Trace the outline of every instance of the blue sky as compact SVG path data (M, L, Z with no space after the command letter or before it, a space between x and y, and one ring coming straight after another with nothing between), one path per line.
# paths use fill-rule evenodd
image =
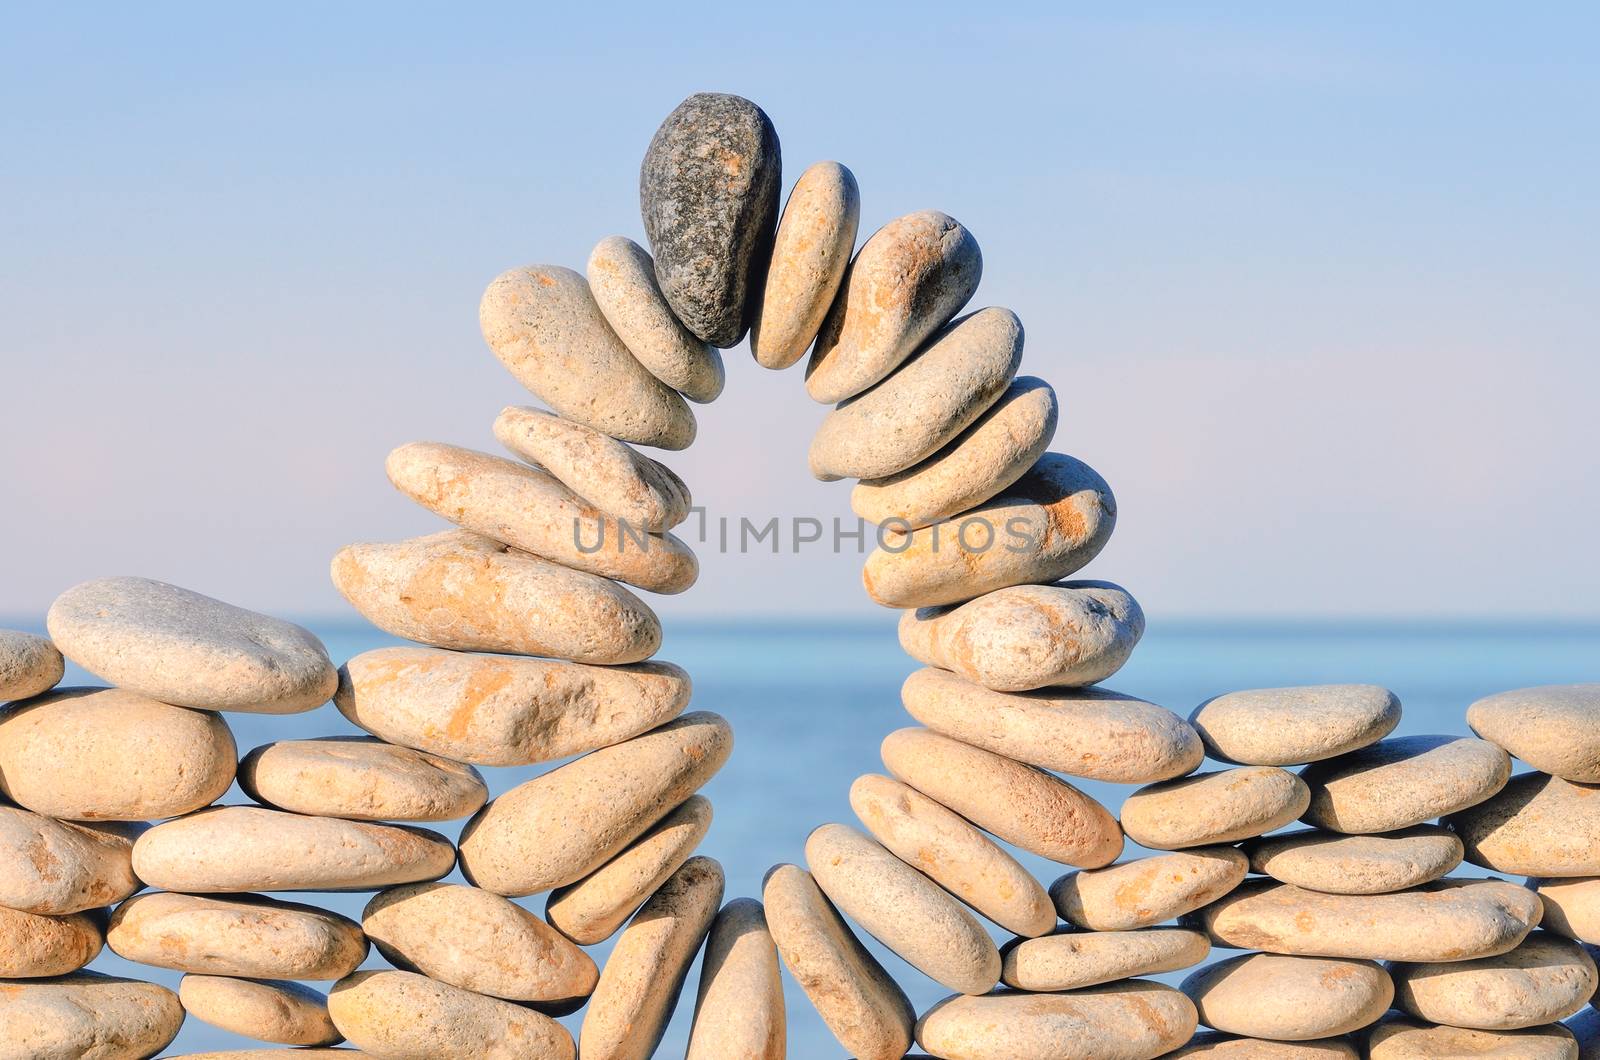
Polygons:
M1597 16L1585 6L1397 5L921 5L913 12L859 12L850 5L437 8L340 4L338 11L163 4L12 10L1 38L0 297L3 613L38 613L65 586L101 573L145 573L280 613L339 614L325 562L342 543L425 532L437 524L390 489L381 462L392 446L422 437L494 449L488 426L501 405L530 401L481 344L476 300L493 274L522 262L582 265L593 242L614 232L638 237L637 165L654 126L688 92L733 90L765 106L782 138L788 184L809 162L834 157L854 169L863 191L862 237L897 214L939 207L966 222L985 250L985 277L974 304L1012 307L1028 328L1024 370L1053 382L1065 404L1055 447L1089 460L1113 483L1123 512L1116 538L1088 573L1121 582L1160 615L1599 615L1600 265ZM691 451L668 458L714 515L846 517L848 486L810 481L803 454L823 410L805 398L799 371L767 373L742 348L728 353L730 382ZM703 555L703 583L662 613L867 612L855 555Z

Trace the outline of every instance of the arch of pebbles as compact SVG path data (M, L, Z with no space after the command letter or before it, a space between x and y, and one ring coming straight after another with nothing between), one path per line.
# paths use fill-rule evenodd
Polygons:
M336 668L308 631L159 582L113 577L69 589L48 612L49 638L1 633L0 1058L145 1057L166 1048L186 1014L267 1043L235 1057L349 1055L338 1043L378 1057L645 1058L654 1052L692 961L703 961L688 1057L699 1060L784 1056L783 967L795 978L851 1057L888 1060L916 1048L951 1060L1227 1058L1592 1057L1600 1054L1592 948L1600 933L1600 684L1510 691L1471 705L1472 736L1391 737L1401 704L1378 686L1235 691L1203 703L1189 718L1098 686L1126 661L1145 625L1138 603L1115 584L1067 580L1103 548L1117 517L1111 488L1082 461L1051 451L1057 399L1045 381L1019 375L1024 330L1008 309L964 310L978 287L982 256L970 231L934 210L892 220L857 249L858 189L849 169L824 161L803 171L780 213L779 141L764 112L737 96L691 96L665 120L643 159L640 197L652 254L621 236L600 242L582 273L541 264L504 272L482 298L481 327L492 352L550 409L506 408L493 432L515 460L431 442L396 448L386 466L393 485L454 527L408 542L351 544L333 559L332 580L368 621L416 645L367 652ZM722 867L694 851L713 815L699 789L731 754L729 723L690 706L690 675L653 657L662 637L656 614L633 590L680 593L695 581L696 557L671 531L690 511L689 487L634 445L682 450L695 436L691 402L712 401L723 387L721 353L748 334L758 363L782 370L811 350L805 390L830 405L809 457L818 478L856 479L851 506L885 530L863 573L872 599L901 611L899 642L922 665L902 690L913 725L883 740L884 770L851 786L856 823L824 823L805 842L805 865L773 866L760 897L724 901ZM329 700L370 737L280 741L237 755L227 713L298 714ZM921 1015L858 940L863 930L952 992ZM129 960L185 973L180 990L83 971L104 945ZM371 891L361 922L255 892ZM567 760L491 801L478 769ZM1073 786L1072 777L1135 785L1116 815ZM1006 843L1063 864L1048 888L1007 853ZM60 690L64 654L110 687ZM551 1017L587 1005L577 1042ZM1463 861L1525 882L1452 876ZM457 846L427 826L470 817ZM251 805L214 806L236 777ZM1196 968L1177 989L1139 977ZM604 968L584 950L621 933ZM392 969L357 971L373 944ZM543 919L510 899L544 895ZM458 863L471 885L436 883ZM1016 937L997 948L983 920ZM1124 859L1128 839L1155 853Z

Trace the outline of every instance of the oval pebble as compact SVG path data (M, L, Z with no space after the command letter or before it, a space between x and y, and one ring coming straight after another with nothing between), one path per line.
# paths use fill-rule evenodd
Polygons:
M240 763L237 782L249 797L268 806L300 814L374 821L444 821L465 817L476 811L487 799L487 785L476 769L451 760L367 737L334 737L281 741L253 749Z
M185 1015L176 993L156 984L85 972L81 972L55 979L7 984L0 991L0 1058L7 1060L120 1060L156 1055L177 1036Z
M1002 949L1002 981L1011 987L1032 992L1060 992L1134 977L1186 969L1204 961L1210 953L1210 942L1202 932L1183 928L1152 927L1134 930L1100 931L1066 931L1039 938L1017 940Z
M1189 975L1179 987L1195 1003L1201 1023L1220 1031L1275 1040L1306 1041L1346 1034L1377 1021L1388 1009L1396 988L1386 970L1371 961L1255 953L1223 960Z
M1377 1024L1367 1037L1367 1060L1525 1060L1578 1060L1579 1054L1573 1035L1564 1027L1556 1026L1497 1032L1431 1025L1397 1015L1391 1015Z
M1345 754L1376 742L1393 730L1401 718L1401 704L1391 691L1376 685L1351 684L1259 689L1229 693L1211 698L1195 709L1190 718L1212 757L1237 764L1282 766L1303 764Z
M116 686L176 706L281 715L308 711L328 701L337 680L323 643L301 626L252 612L167 583L136 577L110 577L83 583L62 594L51 606L46 622L60 651L88 671Z
M860 197L856 179L849 169L835 161L816 162L802 173L790 193L778 223L770 261L749 340L756 363L770 369L785 369L798 361L816 337L841 284L851 256L859 224Z
M918 1043L941 1060L1066 1060L1152 1060L1189 1041L1197 1024L1195 1008L1188 998L1172 988L1138 979L1058 994L1030 994L1005 990L979 997L959 996L941 1001L919 1019L916 1030Z
M1204 754L1199 738L1185 721L1163 707L1101 688L1067 689L1018 693L995 692L943 670L928 668L912 673L902 686L902 702L909 714L932 731L1015 760L1075 776L1118 783L1145 783L1182 776L1200 765Z
M662 642L659 618L637 596L612 581L509 548L485 536L454 530L396 543L360 543L344 547L332 561L332 582L366 620L395 636L446 649L549 656L592 664L634 663L650 657Z
M1408 736L1381 741L1351 754L1310 764L1300 775L1311 790L1311 802L1302 819L1315 827L1345 833L1378 833L1404 829L1484 801L1504 787L1510 775L1510 758L1497 746L1478 739L1443 736Z
M48 691L61 681L64 672L64 660L61 654L47 638L21 631L0 628L0 702L30 698Z
M1538 894L1544 906L1544 917L1542 927L1565 937L1600 946L1600 876L1536 879L1529 880L1528 886Z
M1120 824L1130 839L1152 849L1171 850L1230 842L1261 835L1290 823L1305 811L1309 795L1305 784L1294 774L1276 767L1241 767L1186 777L1143 787L1124 800Z
M1080 928L1098 931L1125 931L1161 923L1211 903L1241 884L1249 868L1244 854L1229 846L1216 846L1140 858L1102 868L1069 873L1054 882L1049 892L1062 918Z
M981 250L969 231L956 220L938 211L920 211L890 221L869 238L852 260L839 293L823 323L806 370L806 390L814 401L831 404L846 400L885 378L931 335L955 316L977 290L982 268Z
M1450 817L1444 822L1463 840L1468 862L1501 872L1544 877L1575 877L1600 875L1600 786L1580 785L1540 773L1529 773L1513 778L1497 796Z
M721 394L725 381L725 371L720 352L691 333L674 315L657 281L654 262L649 253L626 236L614 236L601 240L592 250L585 269L591 293L606 321L630 352L653 376L694 402L710 402Z
M512 376L559 415L621 440L673 450L688 448L697 433L694 415L681 396L649 373L615 334L595 303L585 278L571 269L549 265L533 265L507 270L490 283L479 307L480 326L486 343Z
M0 791L18 804L45 816L79 820L140 821L183 814L207 805L225 793L234 778L237 753L230 729L219 714L171 706L122 689L63 688L14 706L0 715Z
M140 836L133 849L133 870L146 884L169 890L200 893L301 890L365 890L437 878L449 872L455 863L455 849L443 835L422 828L302 815L249 806L216 807L159 824Z
M34 914L63 915L111 905L131 895L142 886L131 870L131 846L144 826L127 824L86 825L57 820L14 807L0 806L0 906Z
M328 1015L326 995L295 982L237 978L186 973L179 984L179 996L186 1011L192 1017L237 1035L281 1044L300 1046L322 1046L340 1043L343 1038Z
M1540 771L1578 783L1600 783L1600 683L1532 687L1499 693L1476 701L1467 710L1467 722L1474 732Z
M1203 1031L1195 1035L1187 1046L1167 1055L1168 1059L1207 1057L1228 1060L1361 1060L1361 1055L1347 1039L1300 1042L1283 1042L1229 1035L1211 1031Z
M0 979L27 979L60 976L76 971L86 965L98 955L104 943L101 926L90 914L76 913L59 916L47 916L0 907Z
M1112 863L1122 850L1123 837L1116 821L1104 807L1070 785L1035 768L923 729L907 728L890 733L882 742L880 756L894 777L1006 842L1059 863L1091 869Z
M1461 864L1463 852L1461 841L1446 829L1425 824L1398 832L1375 835L1345 835L1314 830L1303 830L1252 840L1246 845L1252 871L1310 890L1351 895L1390 893L1405 890L1441 878Z
M744 897L725 904L713 923L706 943L686 1060L725 1060L734 1056L748 1060L783 1060L786 1054L786 1014L777 954L760 903Z
M217 898L169 892L149 892L125 901L112 916L106 943L120 957L143 964L201 974L251 978L325 980L337 979L351 973L367 955L367 941L356 922L319 908L249 894Z
M1397 1007L1429 1022L1482 1030L1514 1030L1556 1022L1580 1010L1600 986L1595 962L1579 943L1544 932L1535 932L1508 953L1466 961L1393 965Z
M516 787L489 802L463 829L459 846L462 871L477 886L509 896L525 896L576 882L606 863L710 779L731 754L733 732L724 718L709 712L693 712L625 743L596 751Z
M357 972L335 984L329 996L329 1012L335 1024L353 1046L379 1056L396 1058L469 1056L489 1060L572 1060L576 1056L570 1034L550 1017L507 1001L486 997L406 971L375 970Z

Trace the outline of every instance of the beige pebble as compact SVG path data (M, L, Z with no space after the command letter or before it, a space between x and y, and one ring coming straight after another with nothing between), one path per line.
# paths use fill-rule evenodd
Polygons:
M921 211L895 219L876 231L855 255L844 277L842 287L821 327L806 370L806 389L813 400L831 405L854 396L887 376L932 334L958 313L976 291L983 267L979 246L965 226L939 211Z
M1109 486L1095 471L1075 458L1049 452L1003 494L966 514L907 533L884 528L879 546L867 557L862 576L867 593L881 605L902 608L934 606L965 601L1011 585L1053 582L1070 575L1092 560L1108 541L1116 520L1116 505Z
M86 825L57 820L18 808L0 805L0 906L35 914L62 915L110 905L131 895L142 886L131 870L131 849L143 826L128 824Z
M1504 953L1517 945L1539 921L1542 910L1537 896L1519 886L1496 880L1448 880L1393 894L1355 896L1326 894L1266 880L1249 881L1195 915L1218 944L1278 953L1395 961L1458 961Z
M1229 958L1190 974L1179 988L1195 1003L1201 1023L1220 1031L1267 1039L1305 1041L1346 1034L1377 1021L1388 1009L1396 988L1386 970L1371 961L1255 953Z
M720 906L724 888L724 873L716 860L697 856L686 861L641 908L621 934L607 959L584 1017L580 1037L580 1051L585 1060L646 1060L654 1053L676 1006L683 982Z
M48 639L30 633L0 628L0 702L30 698L54 687L64 675L64 661L62 655Z
M1409 736L1380 741L1356 752L1309 765L1301 774L1313 797L1302 819L1317 827L1344 833L1378 833L1404 829L1484 801L1501 789L1510 775L1510 759L1501 748L1479 739L1444 736Z
M974 508L1004 492L1045 454L1058 422L1058 403L1053 389L1040 378L1019 376L981 416L948 444L919 464L892 475L857 483L851 494L852 511L872 523L893 525L902 530L928 526Z
M1402 891L1443 877L1461 863L1463 846L1451 832L1437 826L1423 825L1398 832L1374 835L1345 835L1314 830L1300 830L1250 841L1246 846L1253 871L1302 888L1336 894L1376 894Z
M1120 824L1130 839L1148 848L1170 850L1233 842L1267 833L1292 822L1305 811L1309 796L1306 786L1295 774L1276 767L1240 767L1158 783L1137 790L1124 801Z
M332 980L350 974L367 955L367 942L357 923L320 908L252 895L233 895L216 898L162 891L141 894L123 903L114 913L107 934L107 946L124 959L154 966L209 975L275 979Z
M1069 784L1035 768L924 729L908 728L890 733L881 744L881 757L893 776L1007 842L1059 863L1094 869L1114 861L1122 849L1122 832L1108 810Z
M731 754L733 735L726 719L709 712L694 712L624 743L598 750L516 787L489 802L464 828L459 845L462 871L476 886L509 896L526 896L578 881L606 863L710 779Z
M1211 698L1195 709L1190 718L1212 757L1237 764L1286 766L1303 764L1345 754L1376 742L1393 730L1401 718L1401 705L1395 694L1376 685L1348 684L1259 689L1229 693Z
M928 668L913 673L902 685L902 701L909 714L933 731L1018 761L1072 775L1117 783L1145 783L1186 775L1203 761L1203 748L1193 729L1177 715L1157 705L1100 688L1066 689L1017 693L995 692L943 670Z
M806 860L815 881L833 903L861 927L910 964L949 989L968 994L984 994L998 983L1001 962L996 947L977 920L946 892L877 843L844 824L825 824L812 832L806 843Z
M1103 868L1071 872L1052 883L1050 894L1061 917L1080 928L1098 931L1124 931L1158 924L1207 905L1233 890L1243 881L1249 867L1245 855L1231 847L1218 845L1130 860Z
M513 406L503 409L492 426L496 437L511 453L543 469L598 510L637 529L664 531L684 521L692 508L690 487L665 465L600 432L537 408Z
M807 872L794 865L777 865L766 875L762 897L770 930L783 962L845 1050L860 1060L899 1060L911 1046L915 1015L905 993L859 942Z
M844 478L877 479L909 469L940 449L980 417L1006 391L1022 360L1023 325L1011 310L990 307L958 319L931 337L926 345L880 383L835 407L824 419L812 440L808 462L813 476L824 481Z
M598 972L592 959L543 921L503 897L458 884L422 883L382 891L369 901L362 915L362 930L392 964L477 993L518 1001L556 1002L586 997L593 989Z
M1206 959L1210 951L1209 939L1201 932L1184 928L1153 927L1134 930L1102 931L1065 931L1040 938L1016 940L1003 949L1002 982L1012 987L1033 992L1057 992L1192 967Z
M421 828L303 815L250 806L215 807L159 824L140 836L133 849L133 870L146 884L170 890L200 893L301 890L366 890L437 878L449 872L456 861L454 848L444 836Z
M59 916L47 916L0 907L0 979L26 979L59 976L78 970L95 958L105 944L102 929L93 916L85 913L76 913Z
M195 974L185 974L179 985L179 998L190 1016L235 1034L264 1041L297 1046L321 1046L335 1044L344 1040L328 1015L326 995L294 982Z
M786 1054L786 1015L777 954L760 903L743 897L725 905L714 920L705 947L686 1060L783 1060Z
M1168 1060L1203 1057L1227 1060L1360 1060L1361 1055L1348 1039L1341 1038L1302 1042L1284 1042L1230 1035L1212 1031L1203 1031L1195 1035L1187 1046L1166 1055Z
M750 336L751 351L758 364L770 369L785 369L798 361L816 337L839 288L851 257L859 224L860 200L858 185L850 170L837 162L825 161L812 164L802 173L790 193L778 224L769 265Z
M396 543L360 543L345 547L332 560L332 580L341 593L369 621L390 634L441 648L547 656L603 665L643 661L661 645L661 624L652 610L630 591L608 579L570 569L466 531L454 530Z
M0 712L0 791L21 806L47 816L79 820L140 821L183 814L207 805L225 793L234 779L237 751L229 727L219 714L171 706L122 689L61 688Z
M1189 1041L1197 1023L1194 1006L1183 994L1169 987L1138 979L1057 994L1036 994L1002 991L980 997L958 996L941 1001L919 1019L916 1030L918 1043L941 1060L1151 1060Z
M0 990L0 1060L124 1060L155 1055L174 1039L183 1022L184 1011L175 992L156 984L112 977L90 972L80 972L59 979L6 984Z
M726 377L720 351L692 335L673 313L657 282L653 260L647 251L625 236L611 236L600 241L593 249L586 265L586 276L593 299L613 331L632 354L653 376L694 402L710 402L721 394Z
M1579 783L1600 783L1600 683L1532 687L1499 693L1476 701L1467 710L1467 722L1477 735L1498 745L1536 770Z
M893 854L987 918L1017 935L1034 936L1046 934L1056 926L1055 910L1045 889L1017 861L957 814L905 784L879 774L858 777L850 789L850 805L871 834Z
M1527 885L1539 895L1544 907L1542 927L1565 937L1600 946L1600 876L1533 879Z
M697 432L693 413L680 395L652 375L627 348L608 323L593 299L587 279L572 270L557 266L533 265L506 271L489 284L478 310L483 337L496 356L519 382L561 416L625 441L679 451L689 446Z
M1483 1030L1513 1030L1556 1022L1579 1011L1600 986L1595 962L1579 943L1544 932L1535 932L1508 953L1466 961L1393 965L1397 1007L1429 1022Z
M1540 773L1527 773L1512 779L1497 796L1449 817L1445 822L1464 842L1467 862L1497 871L1529 876L1570 877L1600 875L1600 786L1576 784Z
M612 936L634 911L687 860L709 829L712 819L712 804L701 795L691 796L610 860L579 881L552 891L546 907L546 918L559 932L580 945L594 945Z
M1579 1054L1573 1035L1561 1025L1499 1032L1430 1025L1400 1015L1391 1015L1378 1023L1367 1036L1367 1060L1578 1060Z
M1145 630L1145 616L1134 598L1118 586L1105 582L1079 581L1048 585L1029 585L1004 588L952 608L923 608L904 611L899 624L900 646L915 659L956 673L988 689L1009 693L1058 686L1078 687L1092 685L1114 674L1126 661Z
M335 1024L353 1046L389 1060L435 1060L442 1057L472 1057L484 1060L572 1060L576 1056L570 1034L550 1017L510 1002L483 996L406 971L359 971L336 983L329 995L329 1012Z
M253 749L240 763L238 781L243 792L259 803L300 814L377 821L445 821L465 817L476 811L487 800L487 786L477 769L448 759L365 737L334 737L281 741Z

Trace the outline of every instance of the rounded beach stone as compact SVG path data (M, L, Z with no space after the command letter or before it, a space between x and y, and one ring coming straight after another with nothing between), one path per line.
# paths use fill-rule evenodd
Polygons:
M1017 940L1002 949L1002 981L1009 986L1032 992L1057 992L1192 967L1206 959L1210 951L1209 939L1201 932L1184 928L1153 927L1135 930L1101 931L1065 931L1040 938Z
M179 996L184 1008L190 1016L235 1034L268 1042L299 1046L321 1046L335 1044L344 1040L328 1015L326 995L294 982L195 974L185 974L179 985Z
M30 633L0 628L0 702L29 698L47 691L60 681L64 673L64 661L62 655L48 639Z
M734 736L726 720L711 712L694 712L624 743L598 750L516 787L489 802L463 829L459 846L462 871L476 886L508 896L526 896L579 881L611 859L710 779L730 755Z
M1185 995L1169 987L1137 979L1059 994L1032 994L1004 990L984 996L956 996L938 1003L918 1020L916 1034L919 1044L941 1060L1075 1060L1152 1060L1187 1042L1197 1026L1195 1007Z
M1021 321L1008 309L990 307L951 322L899 368L870 389L840 404L822 422L810 445L809 462L813 476L824 481L845 478L877 479L908 469L941 448L982 415L1007 389L1021 362L1024 341Z
M487 785L475 768L448 759L366 737L334 737L274 742L252 750L239 764L238 781L245 794L259 803L300 814L374 821L445 821L469 816L487 800Z
M276 979L332 980L350 974L367 955L367 942L359 926L351 920L322 909L248 894L217 898L169 892L149 892L125 901L113 914L106 938L109 948L127 960L158 967L210 975Z
M1356 896L1327 894L1265 880L1247 882L1195 915L1218 944L1277 953L1399 961L1463 961L1513 950L1539 921L1542 910L1537 896L1517 885L1495 880L1449 880L1439 881L1400 893Z
M928 668L910 674L902 688L902 701L909 714L935 732L1019 761L1076 776L1119 783L1146 783L1186 775L1203 761L1203 746L1188 724L1165 708L1101 688L1067 689L1021 693L995 692L940 669Z
M1537 893L1543 903L1544 917L1541 926L1562 936L1584 942L1600 945L1600 876L1567 878L1531 879L1527 885Z
M124 1060L155 1055L174 1039L183 1022L184 1011L175 992L156 984L84 972L36 982L7 983L0 991L0 1058L7 1060Z
M608 324L593 299L586 279L571 269L550 265L532 265L507 270L490 283L481 300L479 314L483 337L500 362L525 387L559 415L620 440L672 450L688 448L696 434L695 417L683 397L653 376L632 354Z
M574 570L467 531L453 530L395 543L360 543L345 547L332 559L333 584L368 621L395 636L447 649L547 656L603 665L638 662L651 656L661 644L661 625L654 612L635 595L609 579Z
M1388 1009L1396 988L1384 968L1370 961L1255 953L1229 958L1194 972L1179 987L1195 1003L1201 1023L1220 1031L1268 1039L1302 1041L1343 1035L1377 1021Z
M288 714L309 711L329 700L336 682L334 668L321 642L310 631L282 620L261 615L167 583L136 577L110 577L82 583L59 596L48 611L47 624L56 645L72 661L117 687L177 706L269 714Z
M1246 846L1252 871L1310 890L1349 895L1393 893L1444 877L1461 863L1463 852L1461 841L1446 829L1425 824L1398 832L1378 835L1344 835L1308 829L1252 840Z
M1302 819L1313 826L1344 833L1375 833L1401 830L1482 802L1504 787L1510 775L1510 759L1501 748L1480 739L1446 736L1410 736L1380 741L1353 753L1311 764L1300 775L1311 791L1311 801Z
M207 805L226 792L234 778L237 752L228 724L217 714L171 706L122 689L62 688L17 705L0 715L0 791L19 805L46 816L79 820L141 821L183 814Z
M723 391L725 371L720 352L691 333L674 315L657 282L654 263L648 252L625 236L614 236L601 240L592 251L585 270L591 293L603 316L626 347L652 375L694 402L711 402Z
M1056 926L1055 910L1045 889L1018 862L957 814L905 784L879 774L858 777L850 789L850 805L871 834L903 862L915 868L994 923L1018 935L1036 936L1048 933Z
M919 211L889 222L868 239L851 263L839 293L823 323L806 370L806 390L815 401L830 404L844 401L885 378L931 335L955 316L976 291L982 271L982 253L970 232L956 220L939 211Z
M862 576L867 593L881 605L901 608L935 606L965 601L1013 585L1054 582L1075 572L1095 557L1110 537L1116 518L1116 505L1109 486L1092 468L1069 456L1049 452L1001 496L961 516L906 533L884 527L879 546L867 557Z
M684 521L693 505L689 488L669 467L598 431L535 408L511 406L501 411L493 426L496 438L512 454L541 468L601 512L641 530L664 531Z
M815 881L832 902L872 936L928 976L952 990L969 994L984 994L998 983L1001 962L995 944L974 917L946 892L877 843L844 824L825 824L812 832L806 843L806 860Z
M334 985L328 1000L329 1012L339 1031L358 1049L383 1057L404 1058L471 1056L488 1060L573 1060L575 1053L570 1034L550 1017L513 1003L483 996L406 971L358 971Z
M1234 847L1216 846L1141 858L1098 869L1077 871L1061 877L1052 884L1049 892L1062 918L1079 927L1096 931L1124 931L1158 924L1207 905L1233 890L1243 881L1249 867L1245 856Z
M735 1057L751 1060L783 1060L786 1054L786 1015L778 958L760 903L747 897L728 902L716 916L707 939L686 1060L724 1060Z
M1055 686L1081 687L1094 684L1114 674L1124 664L1145 630L1145 616L1134 598L1118 586L1106 582L1080 581L1048 585L1029 585L1004 588L952 608L924 608L904 611L899 624L899 641L904 650L919 661L954 672L986 688L1002 692L1026 691Z
M619 937L605 964L583 1019L579 1047L584 1060L647 1060L654 1053L675 1007L687 972L720 906L724 888L724 873L716 860L696 856L685 862L642 907Z
M546 907L546 920L561 933L579 945L593 945L608 939L659 886L687 860L709 829L713 814L711 802L702 796L692 795L616 856L576 883L552 891Z
M857 483L851 494L852 511L873 523L892 523L902 529L924 527L950 518L990 500L1014 483L1044 455L1058 423L1058 402L1050 385L1035 377L1017 377L1004 393L965 431L923 462L893 475Z
M47 916L0 907L0 979L26 979L59 976L78 970L95 958L105 943L100 925L90 914L76 913L60 916Z
M902 989L860 943L806 871L794 865L776 865L764 880L763 899L768 925L783 962L845 1050L860 1060L899 1060L911 1046L915 1013Z
M1544 932L1535 932L1508 953L1466 961L1393 965L1391 970L1396 984L1396 1007L1430 1022L1484 1030L1512 1030L1556 1022L1580 1010L1600 986L1595 962L1579 943Z
M1473 731L1538 770L1578 783L1600 783L1600 683L1534 687L1504 692L1478 700L1467 709L1467 721Z
M1600 786L1575 784L1540 772L1517 775L1494 797L1453 815L1443 822L1460 837L1465 847L1465 857L1470 863L1501 872L1542 877L1578 877L1600 875Z
M168 890L203 893L302 890L366 890L437 878L451 871L456 850L442 834L419 828L304 815L250 806L227 806L208 809L159 824L140 836L133 848L133 870L146 884Z
M767 115L754 103L736 95L696 92L677 106L655 132L641 164L639 188L644 228L655 257L655 272L661 289L674 314L698 337L718 347L732 347L742 339L754 313L770 257L781 189L781 153L777 135Z
M1241 767L1196 775L1143 787L1125 799L1121 812L1121 826L1131 840L1153 849L1170 850L1232 842L1268 833L1295 820L1305 811L1309 797L1306 785L1294 774L1276 767Z
M1058 863L1095 869L1113 862L1122 849L1123 837L1116 821L1104 807L1070 785L1035 768L924 729L906 728L890 733L881 744L881 757L893 776L1005 841Z
M778 224L769 266L749 339L756 362L769 369L785 369L798 361L815 338L839 288L851 256L859 224L860 200L858 185L850 170L837 162L823 160L805 169L790 193Z
M1578 1060L1579 1054L1573 1035L1565 1027L1553 1026L1500 1032L1431 1025L1395 1014L1379 1022L1366 1037L1368 1060L1524 1060Z
M142 886L131 870L131 849L143 826L128 824L83 825L58 820L18 808L0 805L0 907L46 915L63 915L111 905L131 895Z
M1230 1035L1212 1031L1203 1031L1195 1035L1186 1046L1167 1055L1167 1060L1202 1057L1226 1060L1360 1060L1361 1055L1349 1040L1341 1038L1301 1042L1284 1042Z
M1282 766L1297 765L1345 754L1376 742L1393 730L1401 718L1401 704L1392 692L1375 685L1350 684L1261 689L1229 693L1208 699L1189 716L1212 757L1237 764Z

